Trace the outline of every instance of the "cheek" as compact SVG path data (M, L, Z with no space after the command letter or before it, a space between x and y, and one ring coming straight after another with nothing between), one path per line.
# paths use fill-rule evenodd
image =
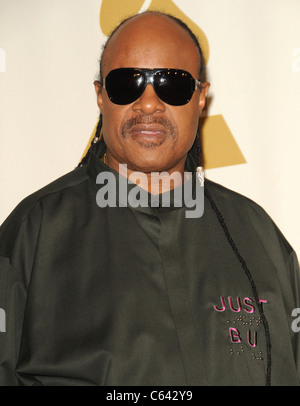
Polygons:
M103 132L105 140L110 143L118 145L121 140L121 130L122 124L125 119L126 115L126 109L119 106L115 106L113 105L107 106L104 104L102 109L103 119Z
M187 105L183 112L178 116L176 121L177 123L179 137L178 141L181 147L182 148L188 151L193 144L196 134L198 128L200 115L196 108L191 105L189 106Z

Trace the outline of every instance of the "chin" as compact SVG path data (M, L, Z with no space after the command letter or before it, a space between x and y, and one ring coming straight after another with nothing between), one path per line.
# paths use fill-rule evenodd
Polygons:
M125 150L124 162L127 162L128 169L129 169L146 173L153 172L159 172L166 171L171 168L175 166L177 162L174 158L176 154L176 148L172 145L166 142L158 146L155 142L152 143L148 142L146 144L140 145L136 143Z
M172 166L169 161L162 160L162 157L159 157L155 156L144 158L146 157L139 156L139 157L128 164L128 168L131 167L134 171L138 171L146 173L155 172L160 172L168 170L168 168L172 167Z

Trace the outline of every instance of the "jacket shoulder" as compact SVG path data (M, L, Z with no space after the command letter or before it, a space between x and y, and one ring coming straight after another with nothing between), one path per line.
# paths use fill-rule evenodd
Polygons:
M0 227L0 255L7 256L11 246L22 224L30 217L34 217L37 219L40 215L40 211L38 208L38 203L49 195L62 192L68 189L78 186L89 179L85 166L78 168L64 175L38 190L26 197L20 202L6 219Z
M234 227L243 228L245 231L250 228L267 244L275 240L278 242L284 252L289 256L294 250L271 217L263 207L248 197L223 186L210 180L206 180L206 185L209 192L216 205L222 214L227 223Z

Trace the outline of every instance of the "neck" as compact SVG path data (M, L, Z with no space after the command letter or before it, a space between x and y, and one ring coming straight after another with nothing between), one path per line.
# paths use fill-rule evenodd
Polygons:
M108 152L104 155L103 160L106 164L137 185L149 193L154 195L164 193L169 191L181 185L185 180L184 168L185 166L186 156L183 157L175 166L168 170L160 171L146 172L134 170L130 168L127 164L121 164L117 161Z

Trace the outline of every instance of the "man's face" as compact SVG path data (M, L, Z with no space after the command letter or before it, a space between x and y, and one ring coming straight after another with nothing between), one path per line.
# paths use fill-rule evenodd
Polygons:
M188 103L182 106L172 106L162 101L156 94L152 86L148 84L142 96L135 101L127 105L117 105L110 101L106 91L99 83L95 83L98 104L103 116L103 134L107 149L107 155L110 166L117 170L119 163L127 163L128 169L145 172L181 170L184 166L186 155L193 144L198 125L200 114L204 106L208 85L201 91L197 89ZM111 70L123 67L148 68L173 68L186 70L191 73L194 78L198 79L200 57L195 45L187 33L174 22L167 18L155 15L137 16L123 25L111 39L104 53L102 68L102 74L104 78Z

